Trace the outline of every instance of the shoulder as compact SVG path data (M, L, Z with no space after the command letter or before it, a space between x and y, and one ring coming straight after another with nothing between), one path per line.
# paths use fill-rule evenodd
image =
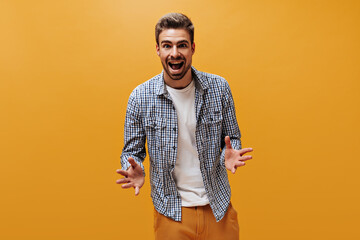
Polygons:
M159 74L155 76L141 84L136 87L135 88L130 95L130 98L140 98L147 97L151 95L155 95L159 88L161 84L162 78L162 74Z
M206 72L199 71L194 68L193 69L195 74L203 87L211 89L214 88L217 90L225 90L229 88L229 85L227 81L224 77L214 74Z

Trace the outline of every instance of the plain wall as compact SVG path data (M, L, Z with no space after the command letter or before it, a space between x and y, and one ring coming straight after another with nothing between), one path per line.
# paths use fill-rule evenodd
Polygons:
M192 63L199 70L221 75L227 79L232 89L244 147L254 147L253 159L231 176L232 201L239 214L241 240L351 240L360 239L359 227L360 107L360 67L360 1L323 0L305 1L266 0L236 1L193 0L173 1L74 0L70 1L6 0L0 2L0 183L0 238L8 240L18 239L37 240L78 240L153 239L153 212L148 175L139 196L135 198L133 190L124 190L114 183L118 176L114 171L120 167L119 158L123 144L123 126L128 96L137 85L161 72L162 68L155 51L154 26L161 16L171 11L183 12L191 18L195 26L196 51ZM149 160L144 162L148 172Z

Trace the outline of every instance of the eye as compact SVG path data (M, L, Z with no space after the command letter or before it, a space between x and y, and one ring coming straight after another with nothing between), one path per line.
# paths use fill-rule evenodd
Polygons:
M187 46L187 45L183 43L184 44L181 44L177 47L180 48L186 48Z
M163 47L164 48L170 48L172 47L168 44L164 44Z

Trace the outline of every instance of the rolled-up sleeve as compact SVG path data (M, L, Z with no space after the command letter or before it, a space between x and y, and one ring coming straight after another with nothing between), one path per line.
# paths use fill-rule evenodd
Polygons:
M145 175L144 167L143 162L146 156L146 147L145 149L146 137L145 130L144 130L141 118L141 111L139 103L137 102L135 89L130 96L128 102L126 113L124 128L124 145L120 159L121 161L122 169L126 170L130 167L130 163L128 162L128 158L131 157L140 165L143 170Z
M226 150L225 141L225 136L229 136L232 147L237 150L241 149L241 135L237 121L236 117L235 108L234 102L229 84L225 80L223 95L222 99L223 107L223 119L221 139L221 145L222 151L221 155L220 160L222 166L225 166L225 148Z

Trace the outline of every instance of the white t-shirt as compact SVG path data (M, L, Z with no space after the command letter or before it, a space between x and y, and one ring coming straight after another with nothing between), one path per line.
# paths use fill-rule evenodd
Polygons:
M166 86L177 112L178 122L178 144L177 157L173 175L176 185L182 199L182 206L186 207L195 206L202 206L209 203L206 193L200 169L200 164L196 144L196 139L195 135L196 127L195 102L195 85L193 80L186 88L180 89L176 89Z

